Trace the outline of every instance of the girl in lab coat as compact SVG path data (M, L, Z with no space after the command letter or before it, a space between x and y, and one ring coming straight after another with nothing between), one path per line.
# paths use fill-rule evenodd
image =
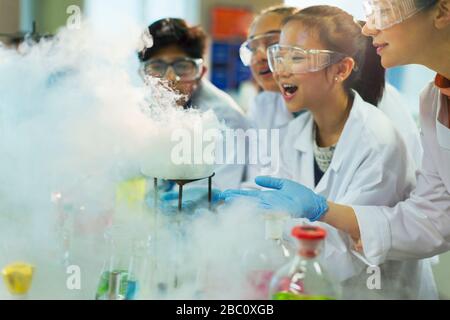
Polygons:
M404 140L388 118L378 109L363 100L380 98L373 94L373 87L361 85L360 78L370 66L363 62L366 42L361 33L361 28L351 15L337 8L328 6L315 6L303 10L285 20L279 44L268 48L270 65L288 108L292 112L297 112L306 108L310 111L290 122L281 153L282 161L278 176L286 179L258 178L256 182L260 185L277 191L246 191L232 190L224 192L221 197L227 201L242 196L257 198L264 208L290 212L293 218L308 218L312 221L318 221L327 199L346 204L356 203L362 205L382 205L391 206L407 197L414 185L414 162L407 150ZM331 273L342 285L344 298L370 299L374 298L397 299L437 298L435 286L429 261L412 260L403 262L388 261L380 265L380 287L372 290L367 285L369 276L366 271L370 263L363 257L352 254L352 243L347 235L328 225L323 225L329 230L324 250L323 262ZM296 206L304 201L292 187L302 184L318 193L314 210L308 212L309 216L299 214ZM374 223L371 228L378 231L378 226Z
M269 67L267 57L267 48L270 46L279 42L283 18L284 19L300 10L295 7L281 5L270 7L262 11L254 20L250 28L247 40L241 45L240 54L243 64L250 67L253 77L261 90L256 96L248 111L247 117L254 128L259 129L267 130L267 144L262 145L266 140L259 137L258 143L260 150L266 151L271 144L270 137L270 130L278 129L279 141L283 141L286 134L288 124L295 116L287 109L277 84ZM246 172L246 180L241 187L246 188L255 188L254 179L263 172L268 170L261 162L254 164L248 164Z
M242 44L240 52L242 62L250 67L253 77L262 90L258 93L249 109L247 116L256 129L278 129L280 142L284 140L289 122L294 119L294 114L288 110L268 64L267 55L267 48L271 45L278 43L281 31L283 20L299 11L297 7L283 6L274 6L263 10L254 20L249 30L248 39ZM372 90L365 97L366 101L377 106L389 117L406 142L408 148L418 167L421 163L422 153L418 128L402 96L394 87L385 81L385 70L381 65L381 60L368 37L366 43L367 48L364 59L370 63L370 68L364 70L371 76L361 77L356 86L372 86ZM258 175L270 173L270 170L258 164L247 166L246 182L241 187L246 188L255 188L254 180ZM259 145L265 151L268 146Z

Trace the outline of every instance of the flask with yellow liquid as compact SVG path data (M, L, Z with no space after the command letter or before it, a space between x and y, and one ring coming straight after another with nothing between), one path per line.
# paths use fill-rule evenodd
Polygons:
M13 263L5 267L2 271L4 282L9 292L14 299L27 299L27 295L31 287L34 271L34 267L29 264L21 262L16 262L18 263Z

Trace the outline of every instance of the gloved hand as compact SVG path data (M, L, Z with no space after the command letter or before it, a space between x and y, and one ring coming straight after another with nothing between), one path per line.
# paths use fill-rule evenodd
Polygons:
M240 190L227 190L220 195L220 199L226 202L230 202L240 197L248 197L256 200L261 207L265 209L285 212L290 214L294 218L306 218L313 222L320 220L323 215L328 211L328 206L327 201L323 196L315 194L313 191L304 186L290 180L267 177L256 177L255 182L260 186L274 190L264 191L256 190L252 191Z

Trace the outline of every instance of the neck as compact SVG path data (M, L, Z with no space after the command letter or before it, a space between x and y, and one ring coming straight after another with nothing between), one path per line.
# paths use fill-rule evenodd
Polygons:
M315 107L311 107L310 109L317 127L317 134L316 138L318 146L323 147L327 147L335 145L338 141L343 130L351 110L352 102L352 98L347 94L342 89L339 90L320 101Z
M450 79L450 59L448 58L450 55L450 38L445 41L439 41L438 45L433 46L434 50L426 51L426 55L423 59L423 62L419 63L442 75L448 79Z

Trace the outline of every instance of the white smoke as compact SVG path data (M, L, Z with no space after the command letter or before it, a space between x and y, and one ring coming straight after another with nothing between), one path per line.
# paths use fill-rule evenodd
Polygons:
M190 132L200 126L205 130L221 127L213 112L185 111L176 107L179 96L169 90L156 79L148 78L142 82L136 51L141 34L140 29L131 27L125 36L98 37L86 24L79 30L61 30L54 39L23 44L18 51L0 47L0 268L17 261L26 261L37 267L30 295L34 299L90 299L95 297L102 270L106 270L111 256L128 254L133 260L134 270L141 285L138 298L232 299L249 297L245 282L246 272L241 260L245 252L262 250L264 235L264 222L254 206L241 204L217 213L207 211L197 214L167 215L156 213L151 208L116 206L117 185L128 179L142 176L143 171L150 177L192 178L208 175L214 170L211 166L176 166L170 161L173 130L182 128ZM132 240L134 249L115 248L113 254L103 236L112 224L121 226L127 242ZM68 265L78 265L82 272L81 290L69 290L66 286ZM0 297L7 297L6 288L0 284Z

